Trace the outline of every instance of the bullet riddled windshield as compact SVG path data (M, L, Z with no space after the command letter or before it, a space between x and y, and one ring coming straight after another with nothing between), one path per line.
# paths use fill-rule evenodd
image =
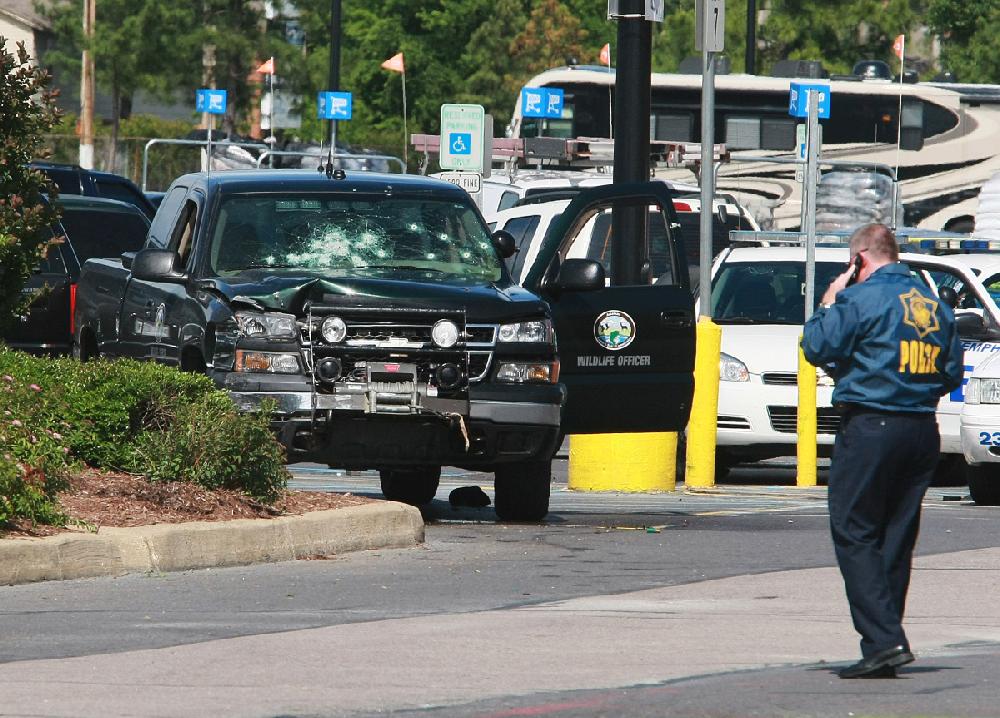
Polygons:
M485 225L470 207L460 203L419 198L344 199L319 196L237 195L224 199L213 233L210 261L213 270L224 277L251 269L306 270L335 275L448 281L454 279L477 282L494 282L501 278L501 265Z

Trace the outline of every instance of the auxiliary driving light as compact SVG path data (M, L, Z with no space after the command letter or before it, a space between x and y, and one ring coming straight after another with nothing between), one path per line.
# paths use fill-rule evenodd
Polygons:
M435 323L432 329L431 336L435 345L441 348L450 348L457 344L459 337L459 331L457 326L452 320L442 319Z
M331 316L324 319L321 325L321 333L325 341L329 343L340 343L345 339L347 331L347 326L344 320L337 316Z
M319 362L316 369L316 373L319 379L325 383L332 383L337 381L342 375L342 364L340 360L336 358L325 358Z
M437 368L435 373L436 383L439 389L446 390L451 390L456 388L462 383L462 373L460 368L456 365L452 363L446 363L441 365Z

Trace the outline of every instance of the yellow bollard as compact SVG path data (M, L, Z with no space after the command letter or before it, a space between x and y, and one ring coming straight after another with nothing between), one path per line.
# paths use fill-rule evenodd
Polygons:
M807 361L799 345L798 358L798 397L797 420L797 487L813 487L817 485L817 369Z
M587 434L571 435L570 440L568 486L570 490L589 491L650 492L675 490L677 434L672 432L650 432L646 433Z
M710 487L715 485L715 469L721 339L721 327L705 316L701 316L697 325L696 338L695 383L694 399L687 430L685 481L686 487Z

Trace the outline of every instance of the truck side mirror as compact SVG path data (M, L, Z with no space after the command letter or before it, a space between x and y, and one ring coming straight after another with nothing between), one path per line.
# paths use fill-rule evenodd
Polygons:
M571 258L564 261L560 267L554 286L563 291L592 291L605 288L606 280L605 272L602 264L595 260L579 258Z
M186 281L187 277L183 272L176 271L175 267L178 260L178 254L170 250L155 248L147 248L137 252L133 261L131 271L134 278L146 281L159 282L181 282Z
M494 246L500 255L502 259L508 259L517 252L516 241L512 234L504 230L498 230L492 234L492 241Z

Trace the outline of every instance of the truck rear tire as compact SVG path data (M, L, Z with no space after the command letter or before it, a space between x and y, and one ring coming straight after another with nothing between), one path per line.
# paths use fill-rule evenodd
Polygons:
M986 505L991 506L1000 505L1000 466L989 464L980 466L967 465L966 474L971 497L977 505Z
M380 469L380 481L382 493L386 499L418 506L426 504L433 500L440 482L441 467L420 467L416 469Z
M495 511L500 520L526 521L540 521L548 514L549 506L551 479L551 460L502 465L497 467L495 473Z

